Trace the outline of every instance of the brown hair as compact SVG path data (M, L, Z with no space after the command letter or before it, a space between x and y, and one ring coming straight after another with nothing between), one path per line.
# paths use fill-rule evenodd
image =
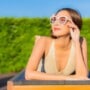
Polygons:
M59 9L56 13L55 15L56 15L61 11L65 10L66 11L70 14L71 17L73 22L74 22L75 26L76 24L77 26L81 31L82 25L82 19L81 14L77 11L73 9L69 8L61 8L63 9Z

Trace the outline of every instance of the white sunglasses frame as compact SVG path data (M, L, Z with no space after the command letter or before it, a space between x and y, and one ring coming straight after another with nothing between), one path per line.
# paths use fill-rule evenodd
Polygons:
M68 21L72 22L72 21L69 17L65 16L58 16L58 17L54 15L53 14L50 18L51 25L52 24L53 24L61 17L65 17L66 19L67 20L63 23L59 23L61 22L58 23L65 25L67 22ZM56 20L53 22L51 22L52 17L56 17Z

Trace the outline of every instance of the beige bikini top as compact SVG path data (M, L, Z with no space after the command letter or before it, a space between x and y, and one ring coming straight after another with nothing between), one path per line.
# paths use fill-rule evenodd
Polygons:
M69 58L67 64L63 70L59 71L58 70L56 64L55 55L55 51L54 44L55 46L55 41L53 40L50 47L48 54L45 58L44 64L44 68L46 73L55 74L65 75L69 75L73 73L75 70L75 48L73 44L73 41L72 43L70 51Z

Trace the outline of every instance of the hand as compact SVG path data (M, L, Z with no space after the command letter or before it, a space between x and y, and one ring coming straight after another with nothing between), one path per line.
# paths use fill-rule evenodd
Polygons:
M90 80L88 77L75 77L73 78L69 77L65 80Z
M71 37L74 42L77 43L79 40L80 35L80 31L78 27L72 22L72 23L73 24L69 25Z

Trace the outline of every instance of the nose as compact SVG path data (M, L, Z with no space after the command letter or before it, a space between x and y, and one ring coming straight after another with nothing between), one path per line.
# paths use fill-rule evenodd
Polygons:
M58 20L57 19L54 23L55 27L56 26L60 25Z

